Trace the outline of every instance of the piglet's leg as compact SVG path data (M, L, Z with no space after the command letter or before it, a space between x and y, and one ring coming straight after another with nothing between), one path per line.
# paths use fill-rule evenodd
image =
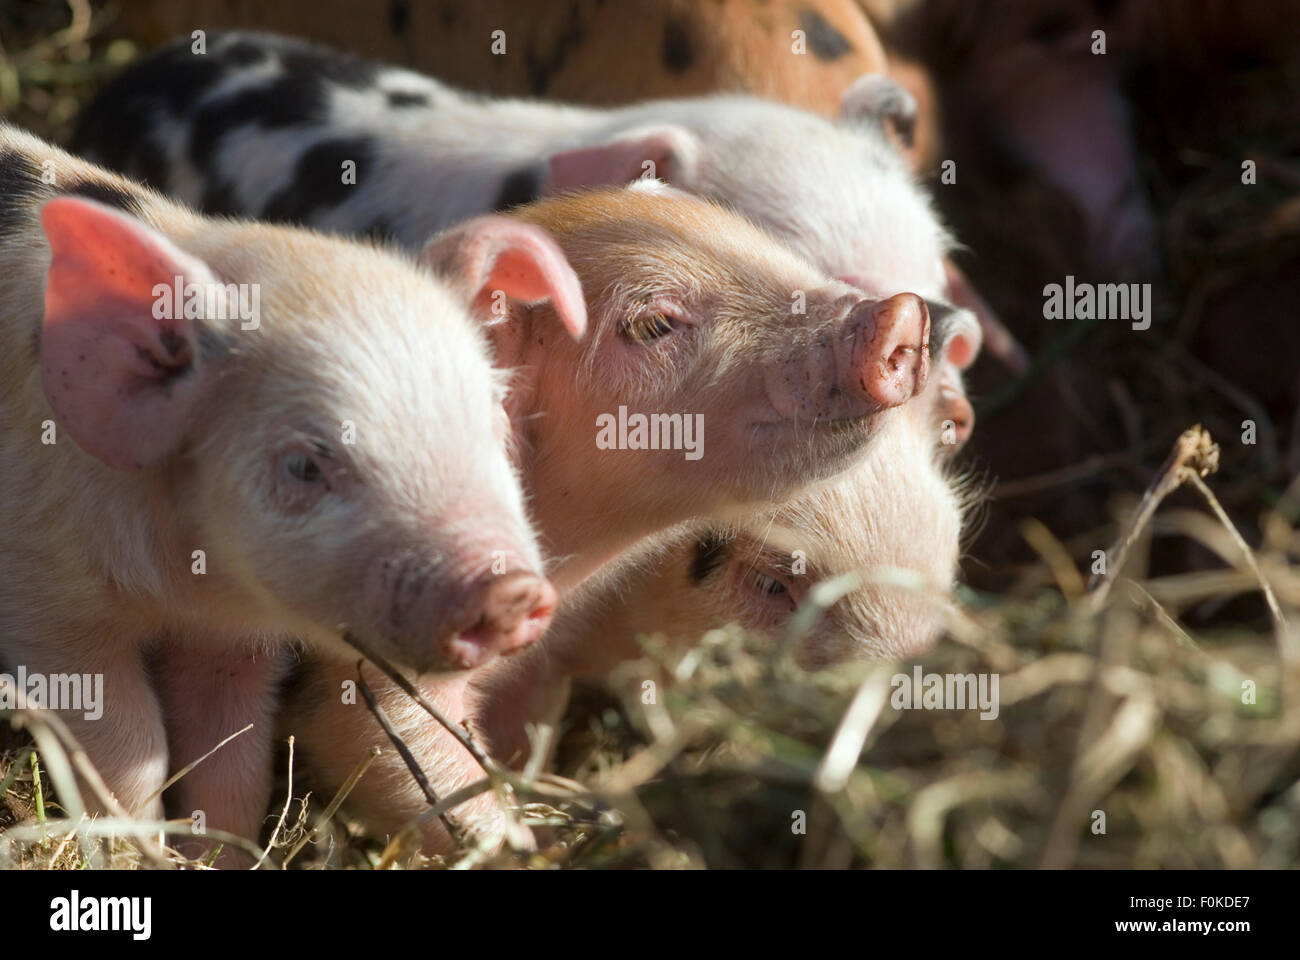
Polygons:
M51 628L48 639L39 637L29 648L12 651L8 671L24 665L28 676L80 675L83 679L82 704L37 704L33 706L74 707L57 711L119 804L126 810L144 818L161 819L163 811L160 798L146 799L163 785L167 771L167 745L161 713L138 646L104 639L112 633L96 628ZM89 811L101 811L93 793L82 783L82 796ZM93 692L101 681L103 686L88 700L86 678Z
M155 674L169 738L173 772L213 749L222 740L251 723L254 728L235 738L188 773L167 792L167 804L178 816L191 817L201 810L205 828L222 830L256 841L270 802L272 778L272 736L275 693L284 666L279 656L238 646L167 643L159 651L155 661ZM175 845L189 857L200 855L213 844L201 838ZM247 855L226 847L221 859L221 866L248 866Z
M328 798L374 745L383 750L349 795L347 806L374 834L392 836L413 819L429 809L428 800L357 691L350 689L357 677L355 664L308 660L298 687L289 693L280 722L280 736L296 735L302 764L319 793ZM378 703L426 775L436 796L442 798L482 778L484 774L469 754L444 729L398 687L372 667L365 668L365 678ZM422 678L416 685L453 723L466 716L464 696L470 673ZM452 810L451 817L464 830L482 837L502 835L503 822L492 793L482 794ZM449 854L455 846L441 822L436 818L425 821L421 839L425 853Z

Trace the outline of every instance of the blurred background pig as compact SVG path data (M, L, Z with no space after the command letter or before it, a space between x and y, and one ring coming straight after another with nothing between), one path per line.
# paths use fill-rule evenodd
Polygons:
M416 671L466 668L534 640L549 622L555 593L544 579L513 467L507 458L501 379L490 367L483 337L450 287L378 249L282 228L204 219L11 128L0 128L0 316L5 368L0 391L0 660L34 674L103 674L106 694L102 719L66 712L66 720L122 806L150 817L162 812L156 795L166 775L251 721L257 727L181 780L170 798L184 816L202 808L211 827L254 838L268 800L270 721L284 647L294 636L336 656L350 656L342 631ZM494 220L466 227L456 242L474 245L487 263L510 256L510 276L492 280L508 289L525 282L534 298L574 279L550 241L524 225ZM403 373L419 357L420 376Z
M544 3L515 0L425 3L406 0L374 5L328 0L308 6L292 0L271 5L233 0L192 0L182 4L138 0L123 11L123 28L147 47L158 46L201 25L206 30L241 28L289 33L430 73L449 83L502 96L524 96L599 105L617 105L649 98L691 96L719 91L742 92L786 102L829 117L837 113L842 93L862 74L892 72L924 105L905 145L919 166L928 166L936 148L932 94L925 73L895 51L886 51L864 11L854 0L767 0L761 4L724 0L705 4L684 0L639 0L631 4L609 4L596 0Z

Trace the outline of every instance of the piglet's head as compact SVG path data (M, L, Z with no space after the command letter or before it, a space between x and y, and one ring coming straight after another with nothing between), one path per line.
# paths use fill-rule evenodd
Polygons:
M547 487L585 493L604 468L640 478L639 486L675 509L706 510L730 499L769 499L842 469L864 450L884 412L905 402L924 386L928 370L929 319L925 302L910 293L875 301L816 270L748 222L716 205L649 181L634 186L564 196L517 209L519 219L544 227L564 251L586 294L590 329L584 342L574 343L552 310L515 311L505 364L526 370L536 417L522 427L536 449L546 448Z
M103 480L144 491L181 607L211 606L224 619L259 633L299 635L350 657L340 638L346 630L386 657L418 670L467 668L535 639L547 625L556 597L545 579L509 457L501 412L504 384L488 362L486 343L458 294L411 265L377 249L298 231L255 225L193 222L181 244L138 220L83 199L65 197L49 201L41 215L51 251L41 352L44 388L60 427L89 455L134 477ZM196 548L207 555L201 574L189 565Z
M677 607L700 612L713 624L735 622L776 643L788 636L792 618L801 608L819 601L813 587L829 580L840 585L835 595L819 598L826 605L820 615L811 618L794 651L798 663L811 670L855 659L912 656L933 646L943 625L943 599L955 580L966 495L949 475L932 410L915 403L890 419L881 437L863 461L833 481L756 518L748 517L732 527L703 530L679 557L675 590L689 583L689 594ZM661 630L675 625L647 624ZM855 584L846 574L862 578Z

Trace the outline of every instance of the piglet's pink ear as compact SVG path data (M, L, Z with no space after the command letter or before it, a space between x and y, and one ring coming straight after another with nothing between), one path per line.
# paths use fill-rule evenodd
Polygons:
M85 198L63 197L48 201L40 215L52 255L47 279L41 353L44 390L60 424L84 451L119 469L138 469L165 459L180 444L200 386L193 321L184 319L184 302L174 303L177 284L203 284L207 290L216 281L208 267L141 222Z
M694 181L700 147L697 137L685 128L672 125L655 125L624 132L606 143L555 154L548 159L548 174L543 187L543 194L552 195L570 190L627 184L646 175L671 184L688 185Z
M587 324L587 312L580 281L558 244L542 228L501 216L485 216L469 221L434 237L425 248L425 258L441 273L459 282L469 293L476 311L490 323L495 319L504 319L502 296L531 303L549 301L566 330L577 340L584 334Z

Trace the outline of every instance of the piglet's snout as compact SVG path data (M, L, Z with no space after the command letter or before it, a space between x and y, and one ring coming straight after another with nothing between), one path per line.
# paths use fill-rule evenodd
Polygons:
M881 301L862 301L853 310L849 320L856 328L852 362L859 388L872 403L880 407L893 407L904 403L923 389L928 375L930 359L929 352L930 316L925 302L916 294L901 293Z
M444 658L455 667L468 668L476 666L495 655L512 652L537 640L549 625L557 603L556 593L547 580L533 574L517 571L500 576L486 578L474 586L455 620L444 650Z
M476 562L456 567L431 563L412 556L382 562L369 583L371 610L379 615L373 629L402 663L421 672L472 669L499 655L509 653L537 640L548 627L558 599L550 583L517 560L507 563L504 574L486 573L488 561L476 551L468 555Z

